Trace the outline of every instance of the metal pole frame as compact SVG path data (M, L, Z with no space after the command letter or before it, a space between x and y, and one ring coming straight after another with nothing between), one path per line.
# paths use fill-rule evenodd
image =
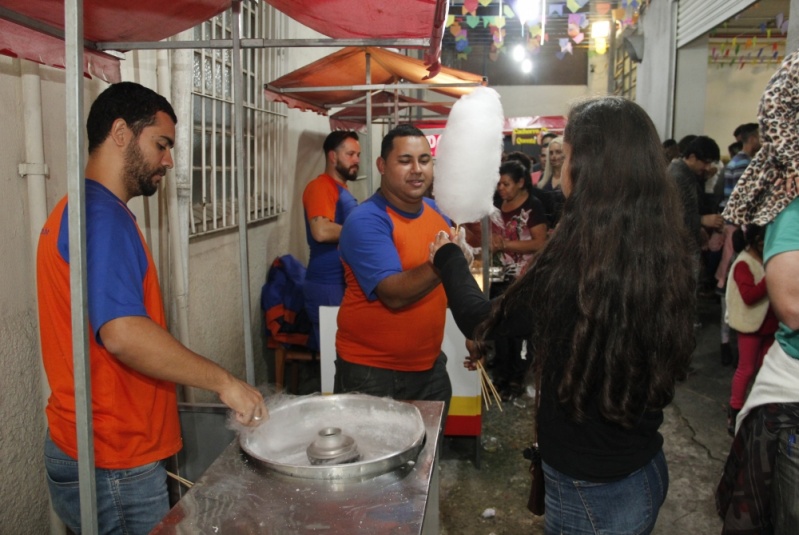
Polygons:
M249 272L248 235L247 221L249 212L246 175L244 165L244 142L243 129L244 117L243 74L241 64L240 27L241 7L241 0L234 0L232 4L231 28L233 48L232 52L233 70L234 122L234 135L236 150L237 196L238 210L239 242L244 345L246 378L249 384L255 385L254 356L252 336Z
M104 52L117 58L116 50L203 48L233 48L234 77L236 165L237 169L242 300L246 373L249 384L255 383L250 314L246 181L243 157L243 75L241 69L241 49L275 47L383 46L398 48L423 48L429 46L429 39L360 39L274 40L248 39L242 44L239 32L239 16L241 12L241 0L235 0L232 5L232 40L134 43L109 42L97 43L83 39L83 0L65 0L65 31L14 14L16 13L0 6L0 17L55 37L63 37L65 42L66 131L74 133L67 137L68 218L70 246L70 284L73 339L72 343L75 386L76 418L82 534L93 535L98 533L91 392L91 381L87 314L88 306L87 294L84 157L85 146L83 134L84 94L83 71L84 48ZM368 174L371 195L372 186L370 162ZM371 120L371 100L369 98L368 115ZM371 146L366 149L371 160Z
M373 135L372 114L373 110L372 105L371 89L367 89L371 86L371 54L367 52L365 55L365 65L366 99L366 121L367 131L366 158L367 164L366 169L367 173L368 193L370 198L374 191L373 174L374 163L372 157Z
M65 71L66 113L67 151L68 208L72 342L75 390L76 428L77 437L81 523L82 533L93 535L98 533L98 524L96 510L96 494L89 349L87 312L88 306L87 289L84 162L83 108L83 0L65 0Z

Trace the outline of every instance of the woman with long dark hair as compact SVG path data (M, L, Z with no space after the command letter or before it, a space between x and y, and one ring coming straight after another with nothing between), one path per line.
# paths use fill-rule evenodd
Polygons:
M637 104L619 97L603 97L580 103L570 113L563 144L565 157L561 183L566 199L558 228L524 275L499 298L488 302L474 283L460 249L441 234L431 246L431 255L440 273L454 317L463 333L481 344L492 337L514 335L529 336L534 372L540 376L538 435L546 486L546 533L650 533L668 488L668 475L659 428L663 420L662 409L672 401L676 381L685 378L694 346L693 327L694 287L691 256L681 219L680 205L675 186L666 176L659 138L647 114Z

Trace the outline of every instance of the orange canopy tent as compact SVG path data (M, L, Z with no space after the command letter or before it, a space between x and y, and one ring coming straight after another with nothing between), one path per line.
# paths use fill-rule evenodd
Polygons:
M399 114L410 110L414 111L421 108L438 116L445 116L449 114L451 103L429 103L422 100L384 91L372 94L373 118L393 118L393 122L398 122ZM363 133L367 132L367 120L365 98L359 102L354 103L330 116L330 124L331 130L353 130ZM423 118L430 118L428 114Z
M346 47L266 84L265 90L268 100L286 103L291 108L315 112L326 115L331 106L345 104L363 96L365 91L388 89L385 85L408 83L409 88L424 88L455 98L471 92L473 87L483 82L482 76L442 67L434 79L429 79L427 69L422 61L385 49L374 47ZM369 60L370 79L367 83L367 59Z

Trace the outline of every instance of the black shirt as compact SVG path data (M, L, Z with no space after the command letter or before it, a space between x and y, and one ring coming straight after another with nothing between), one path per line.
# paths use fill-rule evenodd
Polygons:
M584 422L577 423L570 418L555 397L555 391L562 374L557 372L550 383L542 382L540 396L538 440L542 458L548 465L572 478L595 482L607 482L621 479L647 464L662 448L663 439L658 430L663 420L662 410L641 411L641 416L634 428L626 429L603 418L596 403L589 406ZM491 303L480 290L470 272L466 261L456 244L447 244L435 254L434 263L440 274L456 324L467 338L472 338L475 328L489 315ZM539 312L532 305L508 312L505 320L492 331L492 337L509 336L530 337L535 313ZM549 362L556 365L558 361L550 357ZM561 354L567 356L568 345Z

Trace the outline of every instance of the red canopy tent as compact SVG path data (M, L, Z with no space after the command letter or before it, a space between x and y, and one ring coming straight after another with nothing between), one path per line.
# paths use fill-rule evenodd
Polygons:
M109 82L120 81L119 60L112 55L94 50L97 43L111 41L159 41L192 27L228 9L232 0L173 0L166 2L159 0L139 0L134 3L124 0L84 0L84 42L86 46L84 61L84 75L97 76ZM0 0L0 53L12 57L18 57L49 66L62 67L66 64L63 36L64 28L64 2L48 0Z
M358 38L369 39L413 39L426 41L425 63L431 77L440 71L440 56L444 25L447 14L447 0L403 0L387 3L377 0L308 0L301 2L286 0L271 0L267 2L299 22L329 37L336 39ZM83 0L85 53L84 74L98 76L111 82L119 81L118 58L96 50L97 45L106 42L156 42L190 28L230 8L233 0L140 0L133 2L126 0ZM63 67L66 63L63 43L64 27L64 2L49 0L0 0L0 54L27 59L45 65ZM119 47L124 51L132 48Z
M440 56L445 22L448 14L448 0L404 0L387 2L383 0L317 0L298 2L294 0L267 0L267 2L296 20L324 35L335 38L347 38L358 37L409 38L430 37L430 43L425 55L425 61L430 77L436 76L441 68Z

